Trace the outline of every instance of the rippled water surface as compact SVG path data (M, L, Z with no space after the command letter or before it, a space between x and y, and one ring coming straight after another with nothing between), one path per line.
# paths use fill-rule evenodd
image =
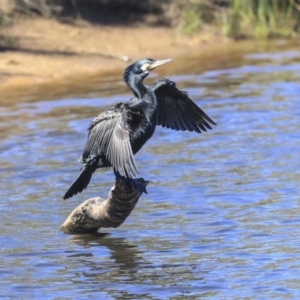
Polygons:
M300 295L300 186L300 51L286 51L252 53L244 56L238 66L234 64L226 69L216 67L212 71L187 73L168 77L178 83L219 125L211 131L200 135L157 128L155 135L135 157L141 176L149 180L148 195L143 195L135 209L123 225L116 229L102 229L98 235L68 235L59 231L59 227L74 207L91 196L106 196L110 188L114 184L112 171L97 171L88 189L65 202L62 197L80 167L77 162L86 139L86 128L93 117L116 102L129 100L130 94L60 99L48 101L28 102L0 107L0 177L1 187L0 210L1 225L0 230L0 299L203 299L299 299Z

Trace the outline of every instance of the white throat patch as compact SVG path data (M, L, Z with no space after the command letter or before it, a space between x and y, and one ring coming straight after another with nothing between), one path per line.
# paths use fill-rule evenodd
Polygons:
M143 65L142 66L141 68L143 72L148 72L149 70L150 64L147 63Z

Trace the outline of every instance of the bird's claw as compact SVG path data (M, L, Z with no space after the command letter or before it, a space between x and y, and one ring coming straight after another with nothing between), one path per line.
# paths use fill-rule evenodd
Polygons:
M146 186L148 182L147 181L141 182L136 179L129 179L130 184L132 188L138 190L143 193L147 194Z

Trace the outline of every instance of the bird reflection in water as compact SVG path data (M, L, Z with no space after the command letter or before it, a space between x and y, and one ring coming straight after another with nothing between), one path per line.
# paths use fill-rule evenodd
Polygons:
M106 263L114 263L114 265L119 265L119 269L133 269L138 267L140 262L143 260L142 255L142 251L138 249L138 247L132 244L127 242L125 238L115 238L111 237L109 233L95 233L91 234L76 234L71 236L70 241L87 249L92 248L99 247L99 249L91 249L91 251L80 251L80 253L72 254L68 257L85 257L96 256L96 253L100 250L104 248L109 251L109 261L106 260ZM88 267L93 270L98 269L101 271L105 266L102 262L100 265L98 260L97 262L83 259L82 262L90 266Z

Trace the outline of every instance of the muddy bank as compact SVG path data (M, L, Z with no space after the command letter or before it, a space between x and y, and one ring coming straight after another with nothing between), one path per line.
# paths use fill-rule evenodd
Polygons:
M203 45L203 41L198 38L191 38L171 29L160 27L155 28L143 27L121 27L95 26L83 21L78 21L74 24L64 24L55 20L41 19L26 19L2 30L2 34L9 37L10 41L6 51L0 53L0 91L13 87L22 87L30 85L36 85L79 75L84 76L90 74L122 69L128 64L127 58L131 61L145 57L153 57L157 58L174 57L196 49Z
M43 99L52 99L72 94L85 94L93 91L96 86L100 87L101 83L113 80L122 80L122 74L124 67L132 61L145 57L151 57L159 59L171 57L174 62L158 71L160 75L193 72L194 66L194 57L200 57L201 65L204 70L216 65L223 67L233 64L241 59L244 53L266 49L269 45L280 44L275 41L260 43L251 41L245 42L231 42L221 37L213 36L189 37L176 30L162 27L122 27L96 26L83 21L77 21L71 25L48 19L26 19L2 30L2 33L10 37L10 45L6 50L0 53L0 101L3 105L15 101L29 101L43 94Z

